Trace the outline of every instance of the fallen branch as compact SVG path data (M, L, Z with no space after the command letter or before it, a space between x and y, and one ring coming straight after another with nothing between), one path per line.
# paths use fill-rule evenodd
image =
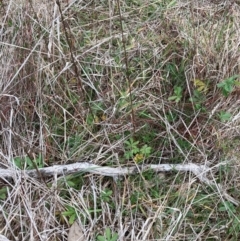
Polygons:
M106 176L113 177L115 180L122 176L140 173L148 170L152 170L156 172L165 172L174 171L191 172L202 182L210 186L215 186L228 201L230 201L236 205L240 205L239 201L234 199L225 192L221 186L213 181L208 179L206 175L209 172L213 170L213 168L217 168L220 166L228 164L224 162L210 168L206 165L186 164L175 164L177 165L169 164L159 164L139 165L128 167L116 167L116 168L105 166L101 166L93 164L86 162L78 163L64 165L55 165L50 167L40 168L37 170L24 170L0 169L0 179L6 180L20 174L29 176L35 178L40 178L39 174L43 177L59 176L72 174L79 172L86 172Z

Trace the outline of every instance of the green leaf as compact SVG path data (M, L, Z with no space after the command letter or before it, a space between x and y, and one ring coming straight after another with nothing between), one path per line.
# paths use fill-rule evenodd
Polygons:
M112 190L106 190L106 195L111 196L113 192Z
M230 120L232 116L231 113L223 111L221 111L219 115L219 117L221 121L222 122L229 121Z
M151 150L152 148L146 145L145 145L141 148L140 152L142 152L140 153L146 156L148 156L151 152Z
M105 233L107 240L110 240L111 238L111 232L110 228L106 228Z
M67 179L67 184L71 187L75 187L76 183L75 185L75 182L68 180Z
M73 215L71 214L74 212L70 211L69 211L62 212L62 215L67 216Z
M129 159L133 157L133 153L129 151L125 153L124 156L126 159Z
M32 160L28 157L25 157L24 160L27 164L29 170L30 169L34 169L34 165Z
M222 205L219 209L219 211L229 211L227 212L231 211L232 213L236 213L236 211L235 207L232 203L228 201L224 201Z
M71 214L69 221L70 226L72 224L73 224L77 217L76 213L72 215Z
M130 139L124 142L126 146L125 149L126 147L126 153L125 151L124 157L128 159L133 158L134 154L137 154L139 151L139 149L137 145L139 144L139 141L134 141L133 138L130 138Z
M102 212L102 209L88 209L88 213L91 213Z
M240 81L236 81L236 77L237 78L240 76L238 75L233 75L235 76L231 76L231 77L226 79L221 82L222 83L217 84L217 87L221 88L222 93L224 96L228 96L233 90L236 85L238 85L238 82Z
M133 154L135 154L139 152L139 148L138 147L134 147L132 150Z
M175 100L179 97L176 96L172 96L167 99L170 101Z
M179 102L181 100L182 96L182 91L183 91L182 87L178 86L174 86L174 95L169 97L168 100L171 101Z
M109 240L112 241L117 241L118 237L118 235L119 234L115 233L111 236L113 237Z
M97 235L97 240L100 241L106 241L105 237L100 235L98 237Z
M22 164L22 158L18 157L15 157L13 161L16 166L20 169L22 169L23 165Z
M7 187L4 187L0 189L0 200L5 200L7 196Z
M174 88L174 93L178 96L180 96L182 93L182 87L176 86Z

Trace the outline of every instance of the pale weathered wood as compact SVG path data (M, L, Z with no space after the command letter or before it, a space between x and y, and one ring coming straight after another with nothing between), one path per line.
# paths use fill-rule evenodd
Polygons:
M188 164L175 164L177 165L169 164L159 164L139 165L128 167L115 167L101 166L93 164L86 162L81 162L72 164L64 165L55 165L50 167L40 168L37 170L29 170L7 169L0 169L0 179L6 180L7 179L16 179L19 175L24 176L29 176L33 178L47 177L56 176L60 176L67 175L80 172L87 173L91 173L99 175L108 176L117 179L122 176L128 175L135 174L148 170L152 170L156 172L167 172L172 171L191 172L202 182L206 184L217 188L226 199L230 201L236 205L239 205L239 201L235 200L224 191L220 185L211 180L207 178L207 174L211 172L214 169L218 168L220 166L228 164L223 162L211 168L206 165L199 165L190 163Z
M5 237L6 236L0 235L0 241L11 241Z
M80 162L72 164L64 165L54 165L50 167L40 168L38 170L32 169L34 170L29 170L7 169L0 169L0 178L12 178L19 174L24 174L35 178L39 178L39 173L44 177L48 177L56 175L66 175L79 172L87 172L105 176L114 177L133 174L151 169L156 172L180 171L184 171L184 172L188 171L192 172L196 175L201 179L203 179L206 172L211 169L203 165L189 164L175 164L177 165L169 164L143 165L139 165L128 167L115 167L101 166L93 164L86 162Z

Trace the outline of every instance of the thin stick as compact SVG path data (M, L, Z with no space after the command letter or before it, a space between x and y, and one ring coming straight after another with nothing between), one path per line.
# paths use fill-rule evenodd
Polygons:
M209 172L213 170L213 168L217 168L220 166L227 164L224 162L210 168L205 165L187 164L175 164L177 165L169 164L164 164L148 165L125 167L116 167L116 168L105 166L101 166L93 164L86 162L81 162L67 165L55 165L50 167L40 168L37 170L21 170L17 171L13 169L0 169L0 179L11 179L18 174L29 176L35 178L39 178L39 171L41 174L41 176L45 177L60 176L67 175L79 172L86 172L105 176L112 177L115 179L117 179L122 176L134 174L145 171L151 170L158 172L180 171L185 172L191 172L202 182L210 186L216 187L227 200L238 206L240 203L225 192L221 186L213 181L208 179L206 175Z

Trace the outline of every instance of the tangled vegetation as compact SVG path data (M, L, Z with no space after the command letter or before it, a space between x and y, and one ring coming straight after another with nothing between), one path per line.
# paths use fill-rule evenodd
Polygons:
M117 167L139 166L147 164L182 164L193 163L213 167L223 161L229 163L207 174L209 179L218 184L233 198L240 201L239 169L240 121L240 1L174 0L103 0L77 1L1 0L0 5L1 16L0 35L1 60L0 71L0 144L1 167L17 170L26 170L85 161L102 166ZM83 231L84 240L114 241L143 240L240 240L240 208L224 198L220 190L203 184L190 172L181 173L175 170L160 174L148 170L117 180L99 175L83 173L35 179L17 171L12 180L0 179L0 233L11 240L45 240L49 241L68 240L69 229L76 221Z

